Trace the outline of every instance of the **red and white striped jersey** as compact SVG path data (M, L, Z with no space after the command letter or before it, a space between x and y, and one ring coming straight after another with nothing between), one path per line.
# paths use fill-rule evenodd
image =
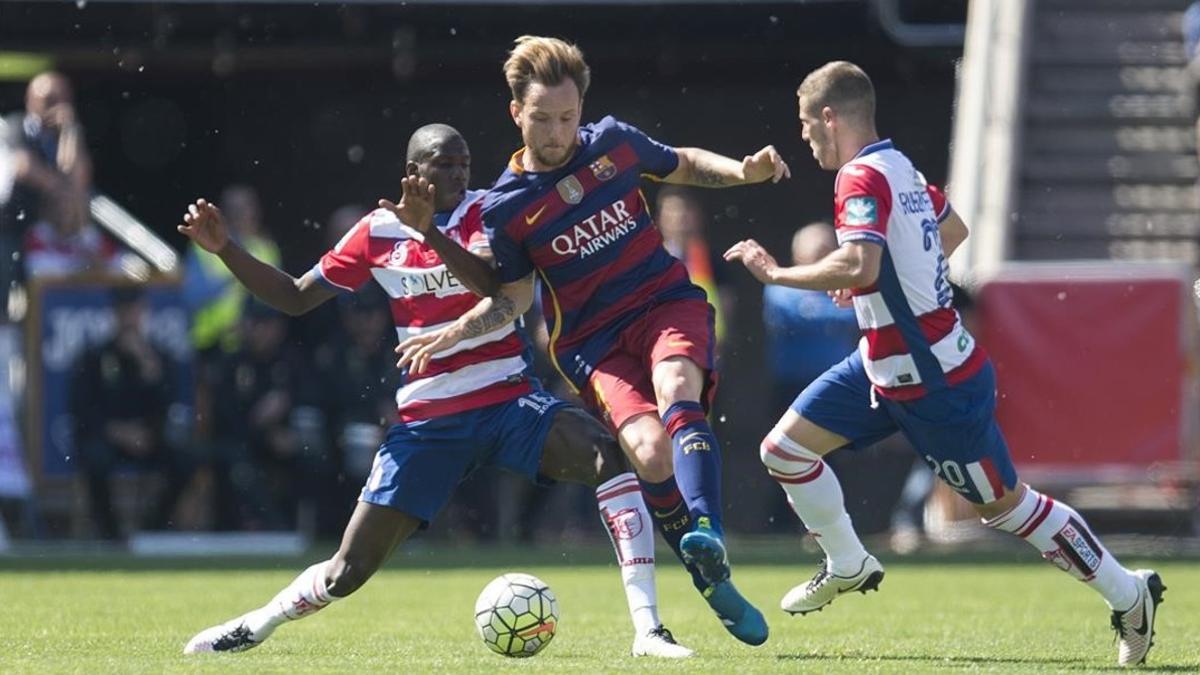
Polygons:
M338 290L356 291L373 278L387 293L399 340L433 331L452 323L480 300L457 280L419 232L399 221L389 210L377 209L360 220L314 268L320 278ZM527 345L513 323L465 341L435 355L422 375L406 375L395 396L401 421L406 422L444 416L510 400L533 390L528 371L530 363ZM489 244L477 220L463 217L484 192L472 190L451 214L436 214L435 223L447 236L474 252L486 251Z
M886 139L864 147L856 157L842 167L835 180L835 225L839 242L868 241L884 247L879 277L873 286L853 290L853 303L863 336L859 348L869 380L883 397L906 401L965 380L979 371L987 358L951 307L952 293L938 227L951 210L941 190L929 185L908 158Z
M118 248L94 224L87 222L75 233L64 235L51 222L41 221L30 228L25 237L24 252L26 273L30 278L64 276L92 271L119 272Z

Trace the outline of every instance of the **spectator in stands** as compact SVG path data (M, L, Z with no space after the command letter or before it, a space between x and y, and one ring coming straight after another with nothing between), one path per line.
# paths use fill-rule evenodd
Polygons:
M340 294L335 305L340 315L337 325L345 327L345 331L334 331L314 352L314 362L328 438L326 445L330 450L323 460L332 468L326 489L317 491L319 531L335 535L340 533L350 513L345 507L353 504L358 487L365 483L375 455L388 427L398 421L394 396L400 383L400 372L395 366L396 357L393 351L396 339L387 298L377 287L370 286L354 294Z
M287 339L289 325L286 317L252 298L239 311L240 345L232 352L219 354L204 376L207 406L211 408L211 456L214 473L217 529L282 529L295 527L300 494L312 495L307 489L315 477L314 455L323 450L316 439L323 435L310 404L313 393L306 375L311 367Z
M772 285L764 287L763 310L767 347L767 370L772 380L772 410L785 410L805 387L828 368L844 358L857 344L860 334L853 309L837 307L826 293ZM809 264L822 258L838 246L833 226L827 222L817 220L798 229L792 239L792 265Z
M763 292L763 315L766 343L766 372L770 382L770 405L772 410L785 410L810 382L854 349L860 334L853 309L837 307L826 293L767 284ZM807 264L818 261L838 246L833 226L828 222L816 221L800 227L793 235L791 249L792 265ZM773 507L771 521L781 527L791 527L790 510L783 496L777 496Z
M74 195L61 198L44 200L39 208L40 219L25 235L24 250L25 275L28 279L52 277L63 277L92 272L106 272L117 274L121 272L121 261L116 244L88 219L87 209L83 201Z
M336 209L329 217L324 228L326 248L331 250L345 235L369 210L357 204L346 204Z
M322 304L313 310L292 320L294 338L307 348L317 349L324 345L338 344L344 337L339 319L341 310L337 303L330 302ZM346 204L333 211L322 226L325 246L322 251L334 248L351 228L371 211L357 204ZM337 523L340 532L345 521ZM392 338L394 342L394 332Z
M34 77L27 86L24 111L9 116L0 122L0 163L4 168L0 174L0 304L13 284L18 282L22 271L19 256L27 229L39 220L39 210L43 204L60 204L66 209L86 208L92 182L92 164L74 106L72 89L68 80L59 73L45 72ZM78 220L86 217L67 213L66 220Z
M187 254L184 273L184 297L193 313L193 343L201 360L206 360L215 351L230 351L236 348L240 313L246 301L247 293L217 257L193 244ZM219 204L232 237L257 258L275 266L280 264L280 251L263 226L261 205L256 190L246 185L232 185L222 192Z
M179 448L169 448L164 438L164 424L175 390L171 384L169 359L147 339L144 328L147 306L140 288L123 288L113 292L115 333L111 339L84 352L76 365L70 391L70 408L74 424L73 434L78 465L86 478L92 515L99 535L107 539L118 539L121 533L111 498L110 479L123 465L161 473L166 480L158 501L142 518L142 527L161 530L167 526L178 497L190 478L187 460Z
M732 315L735 298L731 292L723 283L722 271L725 267L717 252L709 247L706 234L708 218L697 195L687 188L675 186L663 186L658 193L655 220L658 224L667 251L685 264L692 282L704 289L716 312L715 325L718 347L725 342L726 317Z

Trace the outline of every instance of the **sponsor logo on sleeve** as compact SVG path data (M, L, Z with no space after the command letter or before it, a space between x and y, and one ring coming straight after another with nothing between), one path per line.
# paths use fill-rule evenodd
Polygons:
M860 226L876 224L877 205L874 197L866 196L848 198L844 205L844 224L848 226Z

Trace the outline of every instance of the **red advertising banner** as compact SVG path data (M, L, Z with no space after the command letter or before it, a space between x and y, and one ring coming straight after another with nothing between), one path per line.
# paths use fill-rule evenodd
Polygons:
M1172 264L1062 264L1014 265L983 285L978 296L980 339L996 365L998 381L998 417L1018 467L1100 481L1136 478L1153 466L1195 459L1197 406L1195 362L1196 315L1188 270Z

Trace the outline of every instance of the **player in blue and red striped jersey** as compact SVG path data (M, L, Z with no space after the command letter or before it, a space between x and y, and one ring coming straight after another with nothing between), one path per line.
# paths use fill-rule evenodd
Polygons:
M497 265L498 284L492 296L438 336L419 336L401 345L405 359L415 359L419 373L424 356L471 337L470 324L508 323L532 304L535 277L540 284L550 336L549 355L564 378L611 424L637 471L660 532L693 573L693 579L727 629L741 641L760 645L768 636L766 621L732 585L721 520L719 447L705 415L715 385L713 312L703 290L690 281L685 266L667 252L639 187L643 174L670 183L717 187L781 180L789 169L772 146L738 161L696 148L672 148L611 117L580 127L580 114L590 75L579 49L559 39L526 36L519 39L504 67L513 98L509 109L526 145L513 156L509 167L472 212L486 227Z
M545 393L529 372L529 349L512 321L494 324L470 340L433 355L421 372L407 372L396 396L400 422L389 429L336 554L308 568L263 607L200 632L185 645L184 653L235 652L251 649L270 637L278 626L312 614L363 586L395 548L436 515L465 475L482 465L500 467L528 477L576 482L595 487L599 509L615 548L636 633L633 654L677 659L691 656L658 621L654 579L654 539L636 477L625 469L621 450L602 424L583 411ZM462 135L447 125L429 125L417 130L410 139L401 204L384 201L357 224L299 280L253 257L229 237L218 210L203 199L190 206L180 231L220 258L249 290L273 307L296 316L343 292L353 292L374 281L386 291L399 336L427 334L454 320L479 300L473 292L488 281L470 273L455 275L446 269L451 260L488 256L488 243L478 223L463 218L482 193L468 190L470 154Z
M1156 610L1165 588L1154 570L1126 570L1102 544L1078 512L1019 481L995 415L995 374L990 362L953 310L946 260L969 233L940 191L927 184L908 158L876 133L874 88L859 67L843 61L829 63L808 75L797 91L802 134L822 169L835 170L835 219L840 248L813 264L783 268L753 239L735 244L724 257L742 262L761 282L831 292L841 302L851 299L864 335L858 350L806 387L763 442L760 458L827 556L813 579L792 589L780 602L785 611L802 614L819 610L842 593L875 589L883 577L883 566L864 549L845 510L841 487L821 457L841 447L864 447L900 430L938 476L970 502L987 526L1019 536L1037 548L1045 559L1098 592L1112 609L1111 622L1119 637L1119 665L1142 664L1150 647Z

